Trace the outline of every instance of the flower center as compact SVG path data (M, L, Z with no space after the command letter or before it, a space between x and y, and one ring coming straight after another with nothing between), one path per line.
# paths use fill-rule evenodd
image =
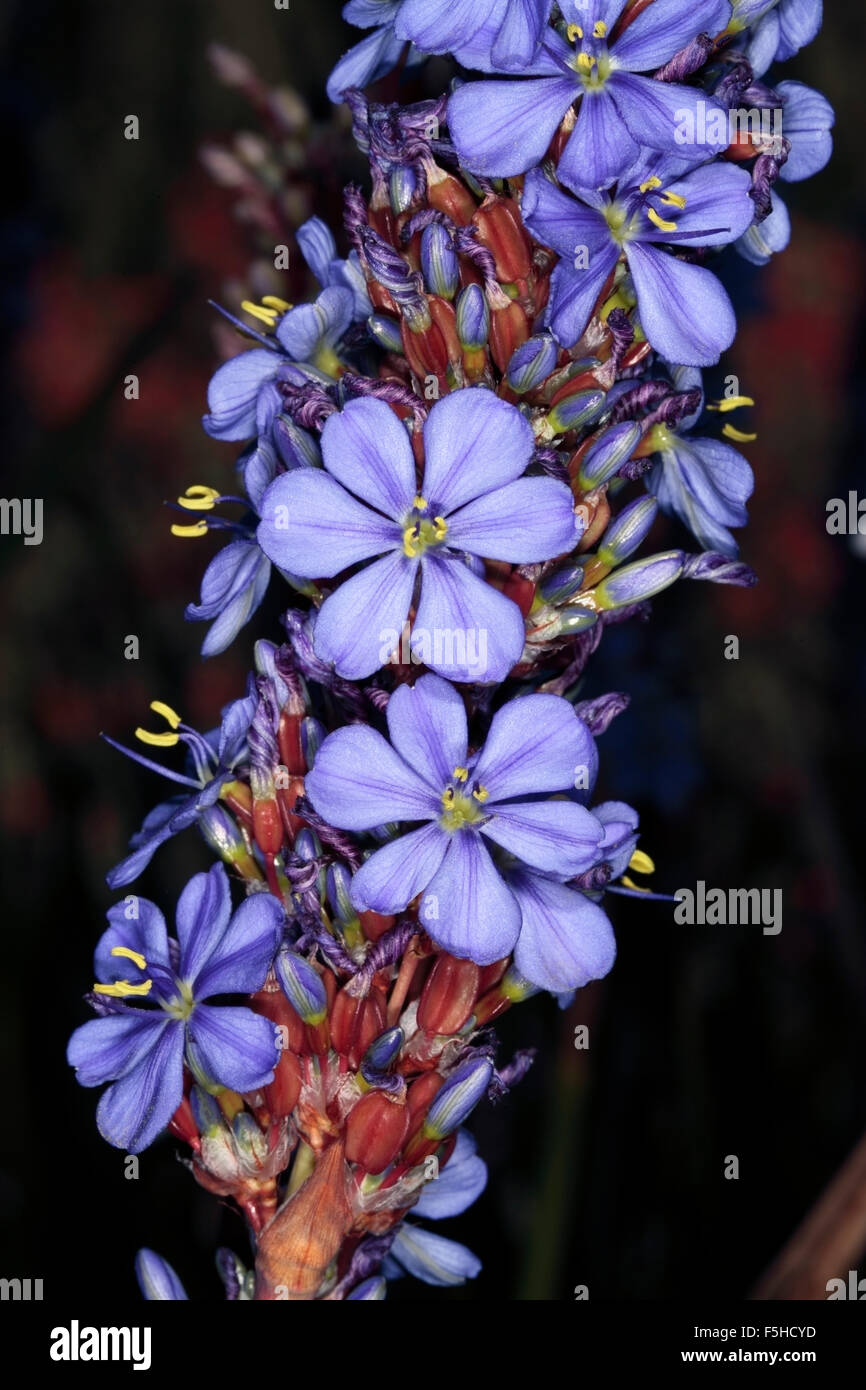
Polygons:
M429 549L439 547L444 541L448 531L447 523L443 517L431 515L429 504L425 498L419 495L414 498L412 511L406 517L402 535L404 552L408 558L417 558L422 555Z
M443 791L441 799L443 810L439 823L443 829L453 832L478 825L486 818L481 808L488 799L489 791L476 781L470 791L468 787L469 771L464 767L456 767L452 774L452 780Z
M604 20L595 20L590 31L585 31L581 25L575 24L569 25L567 31L568 41L578 46L578 50L570 61L586 92L600 91L605 85L612 69L612 64L606 42L608 30Z

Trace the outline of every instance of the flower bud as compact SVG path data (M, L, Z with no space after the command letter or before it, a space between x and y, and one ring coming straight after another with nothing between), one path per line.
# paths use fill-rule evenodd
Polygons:
M304 467L322 468L321 450L316 438L283 414L276 416L272 426L273 437L282 461L288 470Z
M383 314L371 314L367 320L367 326L374 339L383 350L396 354L403 355L403 346L399 322L390 316Z
M493 1064L488 1057L476 1056L459 1065L446 1080L429 1107L422 1129L424 1138L441 1141L462 1125L487 1091L493 1072Z
M658 504L652 496L646 496L637 499L624 508L608 527L598 547L598 559L609 568L618 565L641 545L651 529L658 510Z
M583 427L599 417L605 406L606 394L602 389L579 390L570 395L564 397L552 408L547 417L547 423L556 435L564 434Z
M361 1062L361 1073L367 1080L367 1074L381 1074L387 1071L399 1057L405 1038L402 1028L395 1026L379 1034L368 1047Z
M235 820L222 806L216 804L204 808L200 811L198 821L201 832L209 846L227 863L236 867L246 877L259 877L258 869L251 857ZM247 869L252 869L252 876L247 873Z
M451 237L445 227L434 221L424 229L421 239L421 265L427 290L448 300L453 299L458 287L459 265Z
M640 426L635 422L624 422L606 431L586 453L581 463L577 481L581 491L589 492L599 487L613 476L631 455L640 438Z
M558 346L550 334L543 334L531 337L515 351L509 363L506 374L507 381L514 391L521 394L534 390L546 379L555 368L559 351Z
M570 565L554 571L542 581L539 587L539 591L543 599L547 602L553 604L563 603L580 591L582 586L584 570L582 565Z
M320 858L322 854L321 842L313 831L306 827L297 835L294 846L294 853L306 861L311 861Z
M346 1295L346 1301L385 1301L387 1284L385 1279L380 1276L372 1276L355 1287L351 1292Z
M683 552L672 551L659 554L633 563L612 573L597 586L593 592L596 605L600 610L609 610L645 601L674 583L683 572Z
M431 1035L456 1034L469 1018L477 995L480 973L479 967L472 961L453 957L448 952L441 952L437 957L425 982L418 1008L418 1025Z
M400 165L392 168L389 179L389 198L392 211L397 216L408 210L417 191L417 176L414 169L411 165Z
M408 1130L410 1116L404 1095L395 1100L383 1091L373 1090L364 1095L356 1104L348 1116L345 1127L346 1145L345 1152L347 1161L359 1164L366 1172L376 1174L383 1172L401 1150Z
M175 1271L169 1263L150 1249L144 1248L139 1250L135 1258L135 1271L140 1290L146 1301L187 1301L187 1295Z
M327 1014L327 997L322 977L312 964L303 957L283 948L278 954L274 963L277 976L288 1000L306 1025L314 1026L322 1022Z
M306 716L301 723L301 745L307 769L311 770L314 764L315 757L326 735L324 728L320 721L311 716Z
M357 921L357 912L351 901L350 894L350 887L353 875L343 863L336 863L328 868L326 875L326 896L335 916L342 923L353 922Z
M482 349L487 343L490 324L490 314L486 298L480 284L469 284L458 296L456 308L456 322L458 337L463 349Z

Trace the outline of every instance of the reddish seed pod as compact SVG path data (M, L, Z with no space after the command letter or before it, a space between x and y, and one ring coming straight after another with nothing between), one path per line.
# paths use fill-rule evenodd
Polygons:
M490 198L475 213L473 221L478 230L478 239L492 252L497 276L501 283L509 284L519 280L526 280L531 272L531 244L512 199Z
M408 1093L408 1106L413 1127L422 1119L434 1097L443 1084L443 1079L437 1072L430 1072L416 1079L410 1086Z
M509 955L500 960L481 968L478 993L479 997L499 981L504 974L511 960Z
M368 940L375 942L394 925L396 918L391 915L385 915L369 910L360 913L359 918L360 924Z
M409 1113L404 1097L396 1101L383 1091L370 1091L359 1100L347 1118L345 1130L346 1138L346 1158L351 1162L358 1163L366 1172L376 1174L384 1171L401 1150L409 1128Z
M491 354L500 371L505 371L515 350L529 338L529 323L525 313L518 303L512 301L506 308L493 310L490 317L490 332L489 337Z
M263 854L276 855L282 847L284 838L284 829L279 806L275 798L253 801L253 829L256 842Z
M446 952L441 952L434 962L422 993L417 1015L419 1026L432 1034L456 1034L470 1016L477 995L480 973L479 967L473 962L459 959Z
M273 1118L280 1118L290 1115L296 1106L300 1094L301 1084L301 1076L298 1058L291 1052L283 1051L276 1067L274 1081L263 1088L263 1093L268 1111Z
M272 990L263 989L251 997L250 1002L253 1011L271 1020L280 1031L280 1045L282 1050L300 1054L304 1051L305 1037L304 1023L280 987Z
M445 213L458 225L466 225L471 221L478 206L469 190L456 178L450 174L443 174L441 178L434 181L434 175L428 176L427 200L430 206L441 212Z
M337 993L331 1012L331 1042L336 1051L345 1056L351 1068L357 1070L364 1054L371 1043L385 1028L385 1003L380 990L373 990L364 998L353 996L344 988Z

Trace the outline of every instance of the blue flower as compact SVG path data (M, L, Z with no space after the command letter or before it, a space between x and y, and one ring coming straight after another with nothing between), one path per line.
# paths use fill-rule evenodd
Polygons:
M733 557L740 552L728 528L746 525L748 518L745 504L753 492L754 478L749 462L734 448L720 439L683 434L681 430L691 428L701 413L702 405L675 429L662 425L655 425L650 436L660 458L645 480L648 490L656 497L663 511L680 519L705 549ZM700 372L673 366L672 370L678 392L701 386Z
M559 181L574 189L606 187L636 161L644 150L682 156L676 128L688 115L707 117L702 130L712 126L712 113L717 109L700 89L638 75L659 68L700 32L723 30L731 14L727 0L697 0L686 6L679 0L656 0L624 27L616 29L626 0L575 0L563 10L577 21L568 28L574 47L550 29L531 68L539 76L517 81L485 81L464 85L451 96L448 109L448 127L463 165L474 173L511 178L540 163L565 114L580 100L574 125L558 163Z
M279 1052L272 1024L244 1006L211 1006L202 1001L221 994L248 994L262 987L275 952L284 918L282 906L267 894L253 894L233 914L226 869L217 863L209 872L194 876L179 897L176 920L179 945L169 940L162 912L148 899L127 900L108 911L110 924L95 952L96 996L112 1000L110 1012L79 1027L71 1037L66 1055L82 1085L90 1087L112 1082L99 1101L96 1120L102 1137L115 1146L136 1154L149 1145L167 1124L183 1098L183 1061L208 1085L219 1084L244 1094L271 1082ZM121 1001L136 996L157 1008L133 1008Z
M271 565L253 538L240 538L231 542L216 554L207 566L202 581L200 602L188 604L184 615L188 621L208 621L213 622L201 646L201 655L207 657L219 654L227 648L261 603L269 584Z
M311 217L297 230L296 237L305 261L324 289L333 286L349 289L353 296L355 321L364 321L373 311L367 290L365 277L356 251L351 251L347 259L338 258L334 237L325 223L319 217Z
M774 61L783 61L793 56L803 47L814 39L821 26L823 15L823 0L733 0L733 17L728 31L736 33L749 29L745 52L756 76L762 76Z
M754 215L748 174L728 164L714 163L683 173L681 165L645 162L618 186L614 195L584 193L579 200L560 190L537 169L527 176L522 205L525 222L536 237L559 253L561 259L553 273L546 320L564 347L573 345L584 331L598 297L623 254L633 283L641 329L653 347L669 360L696 366L713 364L734 339L736 324L731 301L716 277L706 268L681 261L658 245L721 246L733 241L747 229Z
M163 1258L148 1248L141 1248L135 1258L135 1271L140 1290L146 1301L189 1301L182 1283L172 1266Z
M247 695L223 708L220 727L204 735L184 723L170 707L161 702L153 702L151 707L167 721L169 729L155 734L139 728L136 732L141 742L158 747L170 747L183 742L189 750L189 764L187 773L175 772L106 736L106 742L137 762L169 780L192 790L192 795L186 794L159 804L147 815L141 829L130 841L133 852L107 874L106 879L111 889L118 889L134 881L148 864L159 846L196 821L202 822L213 810L225 783L234 778L236 768L248 757L247 732L256 709L257 697L250 678Z
M427 1230L411 1221L402 1221L383 1267L386 1276L393 1279L408 1273L434 1286L455 1286L477 1276L482 1262L465 1246ZM477 1154L475 1141L468 1131L460 1129L453 1153L447 1163L426 1186L413 1209L413 1216L434 1220L446 1219L461 1214L481 1196L487 1181L487 1166Z
M464 556L523 563L542 561L570 550L579 538L570 490L562 483L546 477L522 477L535 449L531 427L518 411L483 388L456 391L434 405L423 428L426 463L419 493L409 433L386 403L370 398L355 400L327 420L321 439L325 471L299 470L277 478L263 499L258 541L272 562L304 578L333 578L355 564L381 557L335 589L318 612L314 636L316 654L350 680L368 676L388 661L399 643L419 578L421 587L410 644L416 659L454 679L500 681L523 654L524 622L517 605L479 577L478 559L471 568Z
M595 864L605 831L592 812L568 798L540 799L585 784L594 760L593 738L566 699L537 693L509 702L494 716L486 742L478 753L469 755L466 709L459 693L440 677L429 675L396 690L386 706L391 745L377 731L357 725L337 730L324 741L306 783L315 809L332 824L352 831L368 831L387 822L422 822L420 827L387 843L369 857L352 880L350 895L357 909L398 913L420 894L419 919L436 943L453 954L486 965L513 952L519 972L540 988L565 989L606 972L613 960L612 932L600 908L560 881L581 874ZM491 854L493 846L503 864L501 871Z

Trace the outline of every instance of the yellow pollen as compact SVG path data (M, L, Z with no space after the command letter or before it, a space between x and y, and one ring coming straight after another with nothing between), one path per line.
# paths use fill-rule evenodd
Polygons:
M251 301L246 300L241 303L242 310L248 314L258 319L270 328L274 327L278 316L275 308L268 308L258 305Z
M573 43L577 38L582 39L583 37L583 30L579 24L570 24L566 31L568 42Z
M92 992L112 997L122 998L135 995L143 996L149 993L153 983L151 979L136 985L126 981L120 981L113 984L94 984Z
M443 539L447 533L448 529L446 520L441 516L436 516L434 519L434 527L435 533L438 539Z
M608 30L605 22L600 20L595 22L593 29L593 36L598 39L602 39L606 37Z
M721 413L726 413L742 407L750 406L754 406L755 401L748 396L738 395L737 396L727 397L717 402L707 404L707 409L717 411Z
M648 854L640 850L636 849L632 855L628 867L635 872L643 874L649 874L655 872L655 864Z
M660 199L664 204L675 206L682 210L686 205L686 199L683 195L675 194L670 190L666 190L660 195Z
M468 770L466 767L458 766L453 771L452 776L457 780L461 782L465 782L468 776Z
M418 491L412 499L412 505L417 511L422 512L427 505L427 498L422 496Z
M205 518L201 518L193 524L186 525L172 524L170 530L172 535L181 538L191 538L203 536L207 534L208 528Z
M111 949L111 954L115 956L127 958L131 960L142 970L146 968L146 960L144 956L128 947L121 946L117 946Z
M651 206L647 210L647 214L652 223L660 230L664 232L671 232L676 230L676 223L671 221L664 220Z
M473 790L472 795L475 800L482 804L489 799L489 791L482 786L478 786Z
M730 439L740 443L749 443L755 441L758 437L756 433L749 433L741 431L736 428L730 423L726 423L722 431L723 435Z
M205 485L192 485L186 489L185 494L177 499L178 504L187 510L200 511L205 511L213 509L215 503L221 496L219 491Z
M661 180L656 176L651 176L639 186L639 191L645 193L661 187Z
M154 733L140 727L135 729L135 737L147 745L158 747L173 747L179 742L179 735L175 732ZM171 707L160 701L153 701L150 706L153 711L163 717L173 730L177 729L181 721L179 716Z
M410 525L403 530L403 546L404 554L410 558L415 558L418 554L418 536L417 527Z
M288 312L293 305L278 297L269 295L263 296L261 301L262 305L282 313Z
M595 57L586 53L582 52L577 55L577 66L579 70L589 73L595 65L597 61Z

